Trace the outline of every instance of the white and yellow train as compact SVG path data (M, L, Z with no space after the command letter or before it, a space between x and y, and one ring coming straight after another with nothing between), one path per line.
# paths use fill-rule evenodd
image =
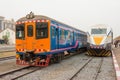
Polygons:
M88 53L86 54L93 56L110 56L111 54L112 45L113 41L113 32L111 28L106 26L107 25L100 24L99 25L93 26L88 34Z

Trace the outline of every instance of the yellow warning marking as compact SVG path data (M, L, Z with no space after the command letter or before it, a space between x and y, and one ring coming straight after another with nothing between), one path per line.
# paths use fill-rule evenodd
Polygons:
M109 51L108 54L108 56L111 56L111 51Z
M109 52L107 52L105 56L108 56L109 54Z
M90 56L91 54L90 49L88 52Z
M93 38L96 45L99 45L102 41L104 37L102 36L94 36Z

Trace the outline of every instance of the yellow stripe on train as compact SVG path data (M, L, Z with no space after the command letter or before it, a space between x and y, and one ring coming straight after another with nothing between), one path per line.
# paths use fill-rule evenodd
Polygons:
M100 44L102 41L104 37L102 36L94 36L93 38L96 45L100 45Z

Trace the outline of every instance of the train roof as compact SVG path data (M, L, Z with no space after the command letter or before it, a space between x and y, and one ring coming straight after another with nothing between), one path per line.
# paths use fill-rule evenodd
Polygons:
M83 31L75 28L71 26L68 25L56 20L46 16L40 15L34 15L34 17L30 19L26 18L26 16L21 18L16 21L19 22L25 21L36 20L43 20L41 19L46 20L48 20L57 22L68 27L73 29L77 31L82 31L80 32L87 33Z
M96 28L110 28L110 29L112 28L105 24L98 24L93 26L92 25L91 29Z

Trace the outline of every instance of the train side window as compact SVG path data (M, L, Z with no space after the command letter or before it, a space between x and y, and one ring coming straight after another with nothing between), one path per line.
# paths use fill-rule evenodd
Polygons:
M60 40L65 40L65 31L66 30L62 29L60 31Z
M52 25L52 38L55 38L55 29Z
M78 40L78 33L76 33L76 40Z
M67 34L67 38L69 41L71 37L71 33L68 29Z
M36 39L47 38L48 36L48 23L44 22L45 23L41 22L39 23L37 23L36 26Z
M27 35L28 37L32 37L33 35L33 26L32 25L28 25L27 28Z
M73 40L72 38L73 42L75 37L74 35L74 31L72 31L73 38L72 36Z
M25 33L24 24L20 24L22 25L16 25L16 39L25 39Z
M74 39L73 36L74 36L73 33L72 31L70 36L72 41Z

